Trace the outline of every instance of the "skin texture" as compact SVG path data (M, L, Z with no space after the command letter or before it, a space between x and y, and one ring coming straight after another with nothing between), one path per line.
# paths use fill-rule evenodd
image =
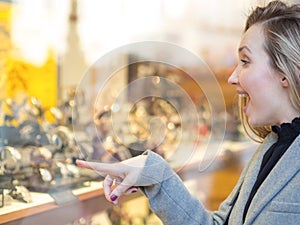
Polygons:
M243 36L240 43L239 50L239 62L236 68L228 80L229 83L236 86L238 94L245 94L249 96L250 100L246 107L243 110L249 118L249 123L253 126L263 126L278 125L284 122L288 122L300 114L293 108L289 98L288 91L289 85L283 74L281 74L270 66L270 59L264 48L265 42L264 33L261 24L256 24L251 26Z
M146 162L147 156L145 155L142 155L123 161L119 163L110 164L94 162L88 162L80 160L77 160L76 163L78 166L86 168L95 170L103 173L108 174L105 178L103 182L103 187L105 196L108 201L116 205L118 204L118 201L121 196L124 195L133 193L137 191L137 187L134 186L144 167Z

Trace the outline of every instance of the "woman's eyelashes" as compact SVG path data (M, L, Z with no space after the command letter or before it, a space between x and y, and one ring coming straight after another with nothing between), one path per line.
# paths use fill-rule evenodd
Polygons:
M240 59L240 61L243 67L244 66L250 63L249 62L249 61L245 59Z

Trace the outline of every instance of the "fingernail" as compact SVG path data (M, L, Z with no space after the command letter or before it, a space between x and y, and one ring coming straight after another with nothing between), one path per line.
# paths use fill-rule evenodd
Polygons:
M130 192L133 193L137 192L138 189L134 189Z
M75 159L75 163L80 163L84 160L77 159Z
M110 200L114 202L114 201L119 197L113 194L110 198Z

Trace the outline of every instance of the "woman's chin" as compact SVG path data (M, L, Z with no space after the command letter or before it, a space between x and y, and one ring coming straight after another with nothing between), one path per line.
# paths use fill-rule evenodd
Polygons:
M256 120L252 117L248 117L248 121L250 126L255 128L256 127L261 127L262 126L260 122L259 124L259 121Z
M259 127L268 126L268 122L267 124L266 121L261 121L253 119L255 118L248 117L248 122L250 126L254 128Z

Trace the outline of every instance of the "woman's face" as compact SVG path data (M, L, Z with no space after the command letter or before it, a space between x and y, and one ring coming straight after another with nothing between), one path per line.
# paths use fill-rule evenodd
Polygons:
M266 126L280 124L285 121L284 115L286 108L286 104L289 100L287 92L283 86L284 76L273 69L270 65L270 59L264 48L265 37L261 25L257 24L250 27L242 37L238 52L239 58L239 63L227 81L231 84L236 85L238 94L246 94L249 98L249 102L243 109L244 113L248 116L250 125L255 126Z

